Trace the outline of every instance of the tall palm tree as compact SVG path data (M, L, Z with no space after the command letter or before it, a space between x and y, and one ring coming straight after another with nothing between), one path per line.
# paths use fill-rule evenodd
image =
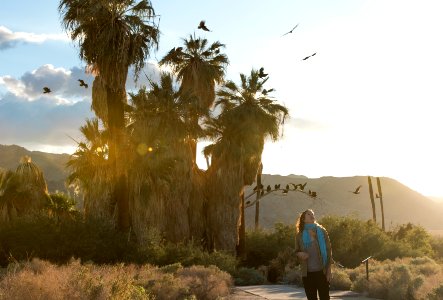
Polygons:
M239 86L232 81L226 82L217 94L219 98L214 105L221 107L221 113L217 118L207 124L215 143L208 148L206 154L211 156L212 163L208 171L209 175L209 186L208 191L211 195L209 204L208 221L215 247L231 251L235 251L238 240L237 230L239 225L241 204L239 195L243 193L243 186L253 184L261 159L265 139L270 138L274 141L280 137L280 128L288 114L287 108L277 103L270 95L269 90L265 90L264 86L268 79L259 78L259 72L253 69L249 76L240 73L241 84Z
M190 93L194 95L197 101L192 108L190 107L191 118L192 122L198 124L199 118L203 115L207 115L215 100L215 85L223 82L225 73L225 69L228 64L228 57L219 51L226 46L217 41L208 46L208 40L203 38L197 38L191 34L188 39L183 39L184 47L173 48L159 63L161 65L167 65L171 66L173 71L181 82L180 89L182 93ZM196 138L195 136L192 145L194 153L194 162L196 158Z
M131 196L131 204L134 212L135 230L143 232L144 226L157 228L162 231L167 239L171 241L183 241L191 237L191 232L196 232L194 224L202 224L201 220L193 222L194 218L188 214L189 210L199 210L193 206L201 202L190 203L190 199L194 186L195 177L193 173L192 153L189 143L190 137L197 135L201 128L196 124L189 122L188 113L189 106L195 101L190 94L175 90L172 77L168 74L161 74L160 84L151 81L151 90L142 89L136 94L131 94L132 110L130 115L131 123L129 127L135 150L134 167L130 172L131 182L134 186Z
M136 75L142 69L146 57L150 55L150 49L158 47L159 30L155 23L155 12L149 0L141 0L137 3L133 0L61 0L59 4L59 11L63 17L62 23L67 31L71 33L71 38L78 41L80 52L80 58L84 60L101 79L106 91L106 98L107 118L106 123L109 129L111 139L109 145L109 159L115 171L116 181L113 197L117 203L118 211L118 222L119 228L125 230L129 229L130 223L129 204L127 194L127 183L125 159L126 151L124 135L125 120L124 111L126 100L125 84L129 67L134 66Z

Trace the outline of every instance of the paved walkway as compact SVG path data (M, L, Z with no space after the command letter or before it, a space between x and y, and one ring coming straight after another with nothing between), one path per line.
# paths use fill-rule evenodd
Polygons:
M303 288L298 287L294 285L258 285L256 286L240 286L236 287L234 292L230 299L235 300L261 300L265 299L274 300L301 299L307 299ZM376 299L365 297L357 293L350 291L331 291L330 293L331 299L356 300L376 300Z

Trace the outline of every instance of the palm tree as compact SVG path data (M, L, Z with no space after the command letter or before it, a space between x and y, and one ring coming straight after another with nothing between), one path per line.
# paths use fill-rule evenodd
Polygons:
M78 146L76 152L72 154L66 166L70 168L71 172L67 179L67 183L76 187L83 193L83 205L86 216L97 216L107 218L113 217L114 211L114 206L112 205L110 196L113 184L111 176L111 167L108 158L109 154L108 145L108 131L100 128L99 120L95 118L86 120L86 124L80 127L80 132L82 133L84 141L78 142Z
M228 64L228 57L219 51L226 46L217 41L208 46L208 40L190 35L188 39L183 39L184 47L173 48L159 63L161 65L167 65L171 66L173 71L181 82L180 90L183 94L190 93L196 97L196 101L195 106L190 107L191 121L197 124L201 116L207 115L215 100L215 85L223 82L225 73L225 69ZM192 137L195 139L191 144L194 154L194 162L196 158L196 141L197 137Z
M9 220L15 216L20 216L44 209L49 203L51 201L49 195L43 173L36 164L32 162L29 156L22 157L18 166L15 172L7 171L0 176L0 201L1 219L5 221Z
M233 251L238 243L238 232L241 204L239 196L243 193L243 186L253 184L261 159L265 139L270 138L274 141L280 137L280 128L288 114L287 108L277 103L270 95L269 90L264 91L264 85L268 79L260 79L258 71L252 70L249 77L240 73L241 85L239 86L232 81L226 82L223 87L217 94L219 98L216 102L215 106L221 106L222 111L218 117L207 124L215 143L208 148L206 154L211 155L211 166L208 171L208 191L211 195L208 207L208 221L214 245L217 248Z
M201 201L194 201L190 204L190 197L195 188L195 182L199 177L194 175L192 159L192 151L188 144L191 136L199 135L200 128L198 124L190 123L188 117L189 107L196 100L190 94L175 90L172 77L168 74L161 74L160 84L152 82L150 91L142 89L136 94L131 94L132 110L130 115L131 123L129 127L133 144L135 149L134 168L130 171L131 182L134 186L131 192L131 203L134 214L134 231L141 232L148 227L160 229L169 241L183 241L191 237L191 232L197 235L202 226L201 220L196 221L188 212L201 210L198 205ZM204 198L200 197L196 200Z
M150 0L142 0L137 3L133 0L61 0L59 4L59 11L63 17L62 21L65 28L71 34L71 38L78 41L80 52L80 56L91 68L95 73L99 75L106 90L106 113L107 119L105 123L108 127L111 139L109 145L109 160L114 169L116 180L113 196L118 208L118 222L119 228L125 230L129 229L130 223L129 205L127 194L127 182L125 161L125 146L124 129L125 125L124 110L126 99L125 84L129 67L134 66L136 75L143 68L145 58L149 56L151 49L158 46L159 31L154 21L155 13Z

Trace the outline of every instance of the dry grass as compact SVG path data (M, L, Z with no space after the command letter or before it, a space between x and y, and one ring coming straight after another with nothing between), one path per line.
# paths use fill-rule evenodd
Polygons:
M352 270L347 270L352 282L352 289L360 292L364 292L373 297L383 299L428 299L435 289L438 288L443 280L443 267L432 259L425 257L419 258L409 258L397 259L393 261L389 260L381 262L375 261L371 261L369 265L369 282L366 278L366 273L364 265Z
M22 300L31 299L129 299L187 299L194 297L201 299L215 299L229 294L232 281L230 275L212 266L207 268L199 266L184 268L179 265L172 268L160 268L149 265L140 266L119 264L98 266L91 264L82 265L78 260L73 260L68 265L57 266L43 260L33 259L32 261L23 263L14 263L9 265L7 271L0 276L0 299L18 299Z

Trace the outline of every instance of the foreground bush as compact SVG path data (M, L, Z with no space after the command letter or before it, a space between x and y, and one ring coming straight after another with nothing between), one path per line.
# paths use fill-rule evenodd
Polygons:
M200 247L191 244L174 244L165 242L158 233L151 233L142 241L136 241L134 237L117 231L112 223L102 219L85 219L80 216L60 219L43 215L36 215L17 219L9 224L0 224L0 266L5 266L9 263L15 261L29 260L33 258L44 259L57 264L67 263L73 257L79 259L83 262L92 262L98 264L130 263L143 264L151 264L161 266L179 263L184 266L201 265L205 266L216 265L219 269L234 274L237 263L236 258L226 253L220 252L209 253Z
M157 267L146 265L141 266L120 264L99 266L91 264L83 265L77 260L61 266L57 266L46 261L35 259L25 263L14 263L9 265L6 273L0 279L0 299L24 299L152 299L216 299L229 294L232 283L230 275L213 266L207 268L200 266L185 267L177 266L168 272Z
M364 264L353 270L348 270L348 274L353 282L351 289L359 292L363 292L372 297L383 299L432 299L433 295L438 295L442 292L437 288L443 281L443 275L442 266L438 264L433 260L426 257L420 258L406 258L393 260L387 260L380 262L373 260L369 262L369 282L366 278L366 272Z

